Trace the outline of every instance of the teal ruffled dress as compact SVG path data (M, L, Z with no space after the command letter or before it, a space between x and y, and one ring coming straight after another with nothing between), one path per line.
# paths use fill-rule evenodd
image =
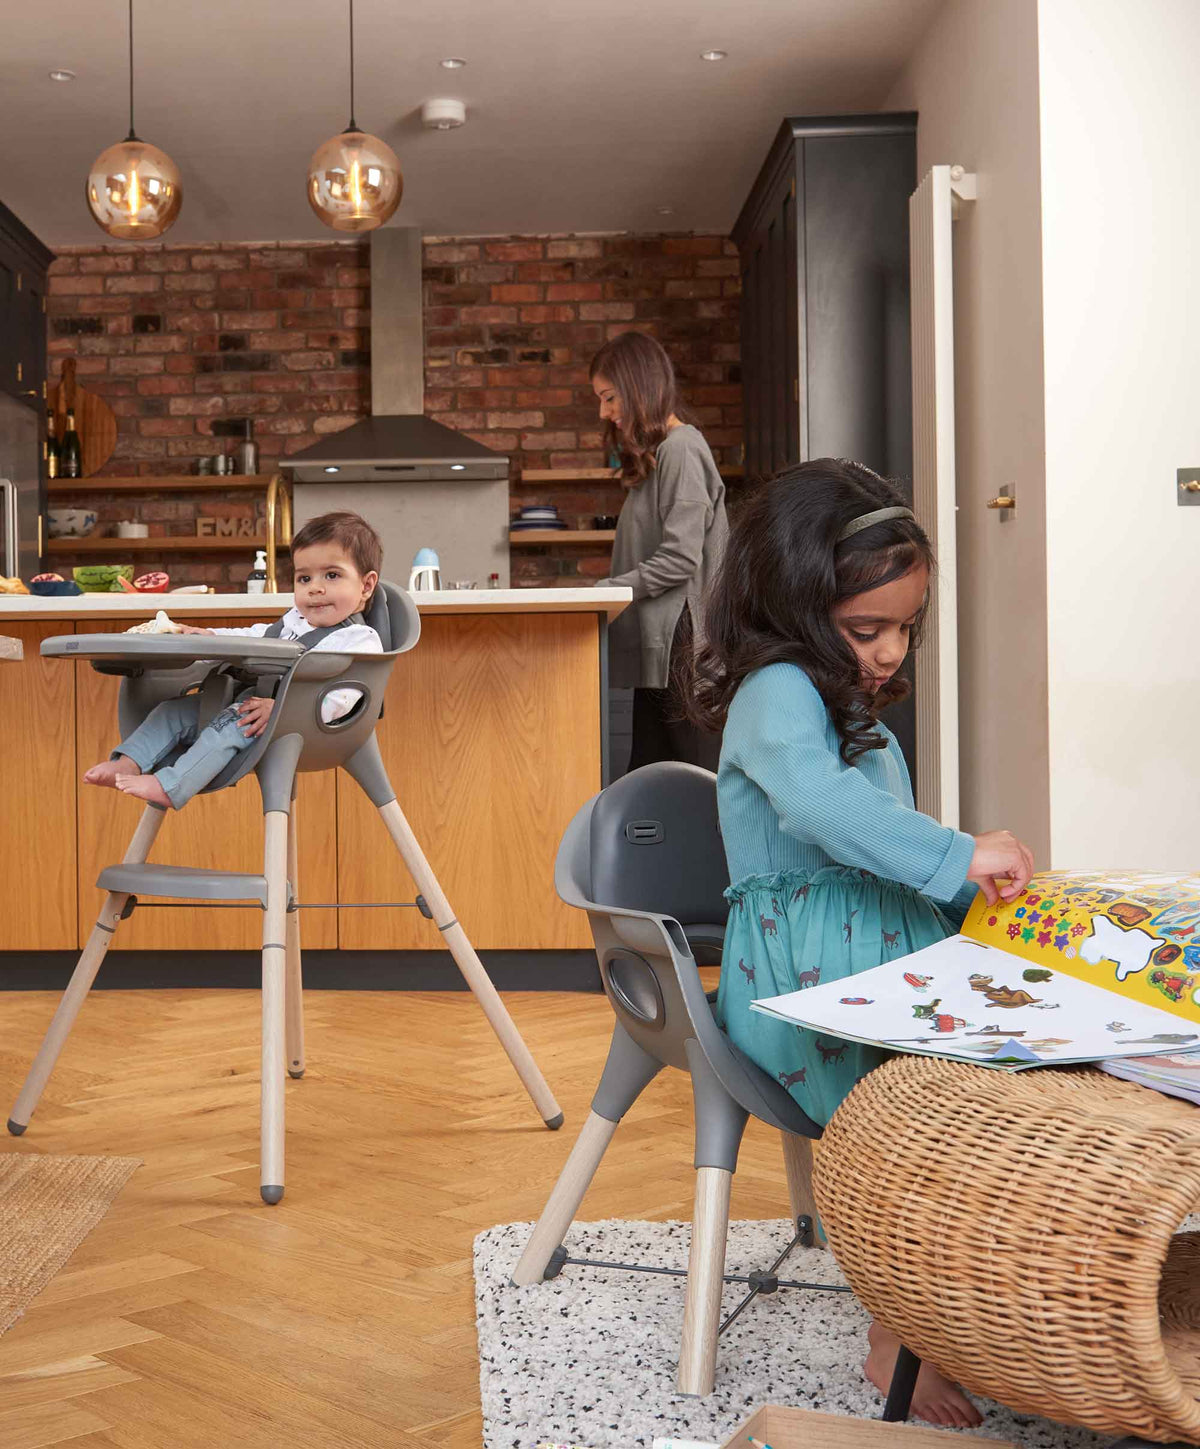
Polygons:
M838 735L812 682L800 667L778 663L748 675L733 700L724 734L717 786L721 826L730 871L729 912L717 1009L718 1021L741 1050L783 1085L812 1120L823 1126L858 1080L887 1056L880 1050L799 1028L750 1009L752 1001L845 979L847 997L863 996L850 977L934 943L957 930L976 889L965 880L975 841L915 810L907 769L896 738L881 724L886 749L872 750L848 767L840 758Z

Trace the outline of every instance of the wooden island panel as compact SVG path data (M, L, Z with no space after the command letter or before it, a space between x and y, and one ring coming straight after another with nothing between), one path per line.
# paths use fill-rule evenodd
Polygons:
M0 877L3 881L3 915L0 948L8 950L62 950L76 947L75 692L74 671L55 660L43 660L39 653L42 640L64 631L62 624L5 620L2 632L22 642L24 660L0 662L0 716L5 721L0 759L0 798L4 803L4 828L0 838Z
M262 872L262 825L261 792L252 776L227 790L194 798L183 811L168 811L151 855L152 861L201 868ZM113 949L170 950L259 949L262 938L262 911L207 907L163 908L146 902L120 927ZM102 896L94 884L101 869L122 859L144 805L114 790L87 787L81 783L78 790L79 941L87 940ZM324 901L337 899L335 778L332 772L301 775L298 796L300 832L299 887L304 899ZM117 709L120 677L99 674L86 663L75 664L77 778L90 765L107 757L119 740ZM337 942L336 911L315 911L302 913L302 943L315 948L335 947ZM68 626L38 626L54 633L120 632L124 623L91 619ZM216 617L204 619L206 627L240 627L245 619ZM69 676L73 670L61 661L47 660L47 670Z
M530 613L423 616L421 643L394 665L378 735L384 761L401 806L461 923L477 949L588 949L592 944L586 916L563 905L553 890L553 863L561 835L578 807L600 788L600 629L596 614ZM411 900L416 890L374 808L353 781L338 772L338 874L341 901ZM441 935L416 910L339 911L339 945L344 949L444 949Z

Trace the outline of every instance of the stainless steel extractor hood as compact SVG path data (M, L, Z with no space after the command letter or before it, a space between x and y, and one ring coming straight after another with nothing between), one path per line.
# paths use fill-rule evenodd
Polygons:
M350 482L459 481L508 479L508 458L423 415L392 415L371 416L295 455L287 462L297 482L323 483Z
M421 231L415 228L386 228L371 235L371 368L372 416L285 460L295 481L308 483L373 482L460 482L508 479L508 458L424 416L424 358Z

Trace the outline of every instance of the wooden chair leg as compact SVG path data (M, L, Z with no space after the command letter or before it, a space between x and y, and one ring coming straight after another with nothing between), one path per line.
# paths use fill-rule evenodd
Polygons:
M397 801L393 800L380 807L380 814L419 892L426 902L449 950L513 1065L524 1087L548 1127L553 1130L562 1125L563 1114L531 1054L452 910Z
M702 1167L697 1169L691 1242L677 1383L680 1394L704 1397L714 1388L717 1345L728 1226L732 1173L722 1168Z
M264 873L267 885L267 907L264 913L262 959L262 1007L260 1192L264 1202L276 1205L284 1192L284 1112L286 977L286 892L287 812L269 810L264 816Z
M823 1237L815 1232L819 1220L812 1185L814 1143L809 1139L786 1132L781 1132L781 1137L791 1214L793 1220L806 1215L814 1225L814 1239L812 1246L826 1247Z
M286 1049L288 1074L293 1078L301 1078L305 1070L301 941L299 910L293 910L287 913L285 934L286 956ZM297 800L294 796L290 803L287 831L287 877L295 898L299 900Z
M24 1083L7 1124L9 1132L18 1137L25 1131L64 1044L109 948L129 897L127 893L108 892L95 924ZM146 860L166 813L155 806L146 806L123 859L123 864L141 864Z
M618 1125L591 1110L511 1278L513 1285L523 1286L541 1282L553 1252L562 1243Z

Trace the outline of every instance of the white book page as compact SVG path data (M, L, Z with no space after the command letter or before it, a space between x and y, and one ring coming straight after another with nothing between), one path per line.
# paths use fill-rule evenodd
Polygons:
M993 947L958 934L908 956L847 978L752 1003L753 1009L831 1036L1014 1069L1033 1065L1166 1053L1200 1045L1200 1032L1176 1015L1133 1002L1061 972L1035 966Z

